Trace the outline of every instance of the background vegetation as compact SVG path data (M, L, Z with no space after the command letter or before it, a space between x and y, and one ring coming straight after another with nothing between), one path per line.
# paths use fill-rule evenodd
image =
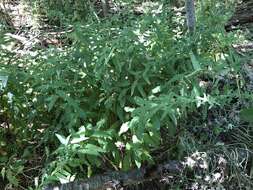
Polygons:
M251 40L243 35L248 32L236 31L227 33L224 27L234 11L235 1L208 0L195 2L197 23L194 34L188 34L185 18L184 1L150 1L118 0L108 2L107 9L98 1L78 0L74 1L46 0L23 1L1 1L0 22L0 125L0 166L1 170L0 189L40 189L46 184L58 182L63 183L92 176L106 171L117 170L126 171L146 165L160 163L167 160L182 160L190 168L179 176L167 177L168 189L188 189L214 187L228 189L235 187L252 189L253 164L252 153L253 149L252 112L252 71L249 63L252 62L252 52L238 52L233 45Z

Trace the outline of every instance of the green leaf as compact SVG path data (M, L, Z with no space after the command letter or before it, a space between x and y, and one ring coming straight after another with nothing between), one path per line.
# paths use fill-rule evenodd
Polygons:
M169 134L168 135L172 137L176 134L176 127L172 122L168 121L167 123L167 127L169 131Z
M128 90L129 89L124 89L124 91L123 89L119 95L118 99L120 103L120 106L123 107L125 106L126 98L126 94Z
M138 79L136 79L132 85L131 88L131 96L133 96L135 89L138 84Z
M139 125L140 119L140 118L136 116L134 117L133 117L129 124L129 128L132 129L133 129Z
M129 151L128 150L123 160L123 170L126 171L130 169L131 167L131 161L132 163L131 155Z
M134 108L128 107L124 107L125 112L132 112L136 109Z
M83 159L71 159L71 162L68 163L70 167L78 167L83 164L84 160L83 162Z
M77 144L84 141L88 140L90 138L83 136L85 135L82 135L78 137L72 139L70 143L73 144Z
M123 107L121 107L118 103L116 106L116 111L118 118L119 116L120 121L124 121L124 112Z
M124 133L128 131L129 127L129 122L125 122L127 123L123 123L120 128L119 135L119 136Z
M172 111L168 112L168 114L171 119L172 120L174 125L177 125L177 118L174 110L170 110Z
M99 147L95 145L91 144L87 144L85 147L85 148L93 150L93 149L97 149L95 150L99 152L105 153L106 151Z
M152 88L152 93L155 94L159 93L160 91L161 93L161 86L159 86L155 87L153 90Z
M146 97L146 94L142 86L141 85L137 85L137 88L142 97Z
M240 115L241 119L247 122L253 123L253 108L249 108L241 110Z
M154 116L152 120L151 119L153 126L156 128L154 129L160 130L161 122L160 124L160 119L156 116Z
M115 49L115 47L113 47L110 52L106 59L105 60L104 65L107 65L111 58L112 56L113 58L113 53Z
M190 52L190 56L193 67L195 71L200 70L201 70L201 68L200 64L193 53L194 52Z
M16 174L19 174L23 172L24 168L24 166L22 165L20 166L15 170Z
M9 170L7 170L7 172L6 176L9 182L15 186L17 187L19 183L18 180L14 175L14 173Z
M95 150L88 149L84 148L86 149L79 149L78 152L82 154L92 155L96 156L100 156L100 154L97 150L93 149Z
M132 139L133 144L136 144L141 143L141 142L135 134L134 136L133 134Z
M150 85L151 83L148 77L148 75L149 67L146 67L145 71L144 71L142 76L143 76L144 79L147 83L148 84Z
M127 143L126 146L126 150L131 150L132 149L132 145L129 143Z
M68 144L70 137L69 135L66 139L65 137L58 134L55 134L58 139L59 140L61 144L66 145Z
M101 165L101 160L98 156L92 155L87 155L87 158L90 164L86 163L88 164L86 165L90 165L91 164L93 166L100 167Z
M146 132L143 137L144 143L148 145L149 146L153 147L157 145L157 144L151 136L150 138L150 134L149 136Z
M61 169L61 171L59 171L55 174L58 179L58 181L59 179L61 183L66 183L70 182L74 180L75 176L72 176L70 172L66 171L65 169Z
M135 159L135 163L138 168L142 167L141 166L141 162Z
M105 131L107 132L103 131L95 131L92 135L92 137L101 138L107 138L112 139L112 136L109 134L112 132Z
M54 95L50 97L46 100L49 101L48 108L48 112L50 112L54 106L58 98L58 96L56 95Z
M105 153L106 151L99 147L95 145L91 144L87 144L83 149L78 150L79 153L91 155L100 156L100 153Z
M1 171L1 175L3 179L5 178L6 168L4 166Z
M92 167L90 166L89 165L87 169L88 173L87 171L87 177L90 178L92 174Z

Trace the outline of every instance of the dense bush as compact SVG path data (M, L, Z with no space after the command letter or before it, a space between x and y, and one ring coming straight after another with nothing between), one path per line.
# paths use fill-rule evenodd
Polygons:
M128 170L134 167L139 167L143 164L155 162L153 154L162 145L166 145L168 159L182 159L185 155L185 148L181 140L186 129L180 125L185 121L190 120L192 115L202 112L202 120L207 120L208 110L215 108L221 108L232 101L233 97L239 97L241 85L239 83L234 90L234 84L227 84L221 87L223 77L239 75L240 67L237 56L230 47L234 39L232 35L224 33L223 25L226 19L220 10L220 6L215 6L209 1L205 1L198 13L199 22L193 36L188 35L184 22L184 14L171 12L166 9L158 14L147 13L138 17L131 17L127 19L114 15L109 19L102 22L94 22L92 18L84 24L74 23L74 32L67 36L73 45L60 48L51 48L38 51L36 55L20 59L16 59L13 54L2 51L0 56L2 89L1 94L1 123L5 124L0 130L0 149L2 173L13 185L18 186L22 180L22 176L28 164L37 165L45 169L35 170L33 174L42 177L40 182L45 183L56 181L64 182L109 169L122 170ZM49 7L58 11L64 15L72 15L72 10L69 1L48 1ZM86 9L75 4L73 9L77 11ZM86 1L76 1L86 7ZM4 76L8 76L7 86L5 80ZM208 86L203 85L206 81L210 82ZM230 81L237 81L234 77ZM206 12L211 15L206 16Z

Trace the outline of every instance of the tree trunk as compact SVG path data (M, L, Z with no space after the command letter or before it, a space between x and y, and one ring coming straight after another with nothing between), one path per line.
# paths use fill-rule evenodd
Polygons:
M187 26L190 33L191 34L193 34L195 29L196 22L195 9L194 0L185 0L186 18L187 16Z
M101 0L102 8L103 12L103 16L106 17L108 16L109 8L109 4L108 0Z

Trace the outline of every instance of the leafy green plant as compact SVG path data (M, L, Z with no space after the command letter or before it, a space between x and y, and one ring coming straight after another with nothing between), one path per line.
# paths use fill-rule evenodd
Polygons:
M148 12L137 17L131 13L115 15L101 22L93 18L87 19L87 23L75 23L73 32L67 36L73 44L60 48L51 48L39 50L36 56L28 56L21 59L15 59L14 55L5 51L0 52L0 63L3 63L0 72L8 73L8 86L5 74L0 77L2 94L0 115L5 117L3 123L9 123L9 128L0 128L0 134L3 138L8 131L14 139L12 144L7 144L7 139L1 138L0 147L2 175L12 184L16 186L22 186L22 175L27 173L25 169L30 162L38 164L42 169L34 172L33 176L37 175L41 177L39 183L44 184L57 181L67 182L107 170L127 170L150 163L156 163L155 154L161 154L160 149L165 147L166 159L180 159L186 155L188 151L210 137L200 134L200 142L194 142L194 138L198 139L198 136L192 137L189 131L196 129L198 133L205 128L210 112L216 109L222 109L237 98L244 98L241 93L242 87L238 79L240 72L239 58L230 47L235 38L232 34L226 35L223 28L225 17L220 11L221 3L208 1L197 4L198 11L196 16L198 21L194 35L188 37L184 21L184 15L165 8L159 13ZM45 1L49 6L44 5L48 15L56 16L56 20L63 19L59 22L67 23L72 12L78 7L80 11L86 9L88 2L78 1L83 7L78 4L70 9L70 1ZM227 130L220 125L215 125L212 130L213 137L217 138L221 133ZM11 161L6 160L11 157Z
M33 80L41 79L33 88L38 91L38 100L46 103L46 107L41 107L42 112L48 111L55 124L45 130L54 130L62 144L55 153L60 161L52 163L50 171L55 175L63 170L67 172L65 178L71 174L78 174L80 165L85 166L84 172L89 176L95 168L103 169L105 164L109 162L110 167L120 169L128 169L136 165L140 167L145 160L152 161L151 156L153 147L157 147L160 143L160 128L168 128L169 136L177 138L178 124L182 119L187 119L188 114L200 109L207 113L208 109L219 106L225 100L220 98L220 92L210 94L206 89L201 87L199 81L209 67L212 71L207 74L211 78L224 71L221 66L226 67L226 60L218 59L208 56L213 53L213 46L207 45L216 42L219 47L219 40L223 38L221 29L207 32L213 33L209 39L210 34L196 33L195 39L200 53L199 55L193 53L190 48L191 44L187 36L180 35L175 38L174 30L168 24L166 13L158 17L147 14L132 23L126 28L122 27L122 29L114 27L114 23L95 23L85 26L76 26L75 31L71 36L75 42L73 47L64 53L60 53L47 59L47 64L44 63ZM94 138L91 134L100 131L108 135ZM90 164L88 157L96 156L97 160ZM81 164L76 167L70 165L74 160ZM70 141L75 141L75 137L81 141L73 145ZM99 121L103 121L103 128L97 127ZM54 139L52 133L47 133L50 137L42 139ZM83 126L81 130L85 136L80 136L79 126ZM119 147L123 147L125 151L120 153ZM206 35L203 40L199 35ZM71 156L66 158L66 153Z

